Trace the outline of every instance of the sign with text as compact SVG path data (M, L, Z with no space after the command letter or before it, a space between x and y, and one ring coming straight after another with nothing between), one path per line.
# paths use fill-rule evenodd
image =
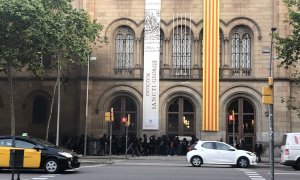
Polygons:
M145 17L144 40L144 68L143 91L143 129L150 130L159 130L159 72L160 66L159 68L160 60L160 16L161 0L145 0Z

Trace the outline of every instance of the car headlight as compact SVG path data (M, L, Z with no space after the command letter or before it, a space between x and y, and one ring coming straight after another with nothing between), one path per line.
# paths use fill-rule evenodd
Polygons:
M254 153L250 152L245 152L249 155L252 156L256 156Z
M73 157L70 153L64 152L59 152L59 154L67 158L72 158Z

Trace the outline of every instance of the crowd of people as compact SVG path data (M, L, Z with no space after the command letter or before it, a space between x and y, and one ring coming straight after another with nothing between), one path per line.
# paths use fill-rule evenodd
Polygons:
M126 137L124 136L112 135L111 154L114 155L123 155L126 153L133 156L163 155L168 155L172 156L177 155L186 155L189 146L190 146L199 140L194 136L187 138L183 137L173 136L164 135L160 137L157 137L153 135L149 137L144 133L143 137L138 138L134 136L129 136L127 140L127 150L126 147ZM109 137L105 134L100 138L95 138L87 137L87 155L109 155L109 150L110 144ZM84 154L84 137L83 135L79 137L71 137L65 136L60 143L60 145L66 148L74 151L79 154ZM254 149L257 156L259 163L261 160L261 155L263 150L261 142L257 142ZM244 145L243 138L239 143L235 144L237 149L243 149L243 143ZM222 137L221 139L217 141L222 141Z
M157 138L153 135L148 137L144 134L142 138L137 138L133 136L128 139L128 144L127 153L133 156L137 156L144 155L142 156L155 155L185 155L190 144L194 144L198 139L193 136L189 142L185 137L181 140L177 137L172 136L170 137L166 135ZM124 136L118 137L120 136L113 136L112 141L112 154L124 154L126 147L126 139ZM100 139L101 148L100 150L100 154L107 154L107 149L109 142L105 134Z
M124 136L112 135L111 154L114 155L121 155L127 153L133 156L164 155L168 155L172 156L177 155L186 155L188 147L199 140L194 136L188 138L181 138L180 140L178 136L170 136L164 135L160 137L156 137L153 135L149 137L145 134L140 138L133 136L128 137L127 142L127 150L126 147L126 137ZM88 155L109 155L109 138L105 133L101 138L97 139L89 137L87 139L87 149ZM72 150L79 154L83 154L84 144L84 136L68 138L67 136L62 139L61 144L62 146Z

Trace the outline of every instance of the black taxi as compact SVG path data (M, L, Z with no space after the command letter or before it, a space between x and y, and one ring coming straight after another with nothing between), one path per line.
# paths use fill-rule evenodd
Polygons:
M34 137L24 136L15 136L15 147L12 146L13 138L12 136L0 136L0 170L6 168L11 168L10 162L11 150L24 150L23 158L23 162L22 169L44 169L48 173L58 173L59 171L63 171L67 169L77 168L80 166L80 162L78 161L78 157L76 153L56 146L50 143L40 139Z

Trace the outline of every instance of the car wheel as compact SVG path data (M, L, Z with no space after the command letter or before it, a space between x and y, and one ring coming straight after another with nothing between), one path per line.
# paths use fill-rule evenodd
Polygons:
M300 159L298 159L295 164L296 165L291 166L296 170L300 170Z
M47 173L53 174L58 172L59 170L59 164L57 160L55 159L47 159L45 163L44 168Z
M201 157L197 156L195 156L191 158L191 162L192 166L196 167L200 167L202 163L202 161Z
M245 157L240 157L237 162L237 167L242 168L248 168L250 165L249 160Z

